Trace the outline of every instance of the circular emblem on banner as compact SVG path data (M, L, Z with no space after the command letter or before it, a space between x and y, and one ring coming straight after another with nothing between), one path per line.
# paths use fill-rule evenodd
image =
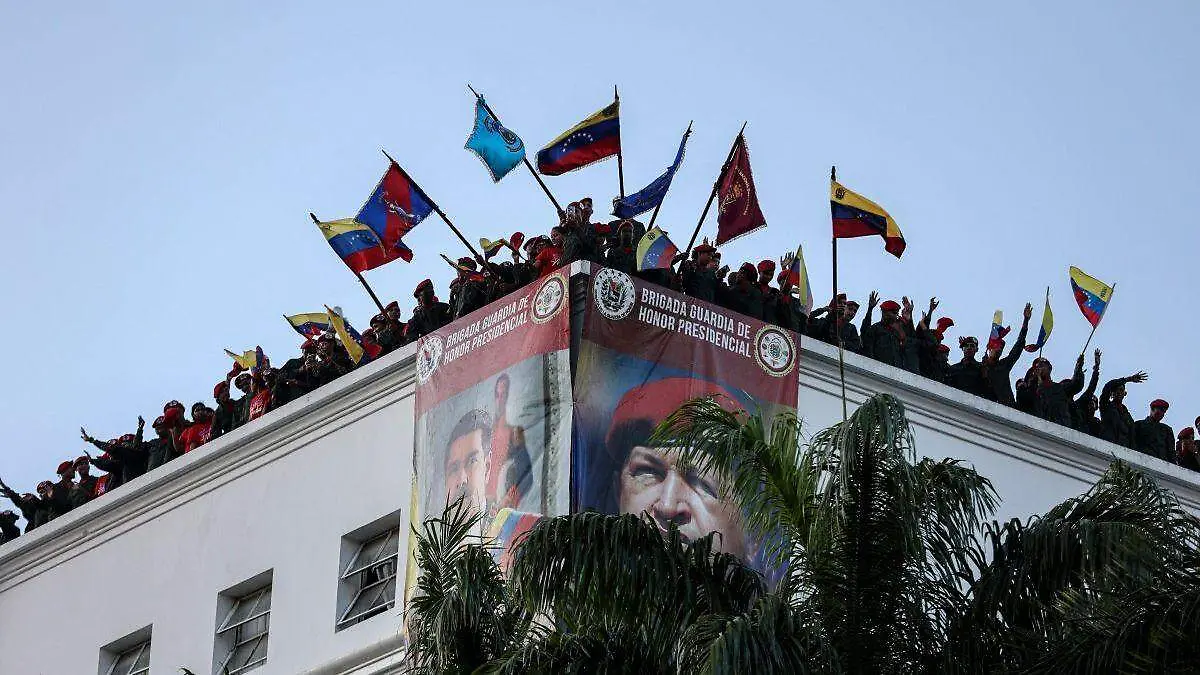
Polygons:
M424 337L416 356L416 372L419 385L427 382L439 365L444 351L444 343L442 337L435 335Z
M796 359L796 347L791 337L786 331L774 326L766 325L759 330L754 341L754 357L758 364L768 375L779 377L787 375L794 367Z
M628 274L608 268L599 268L593 280L593 298L596 309L609 320L618 321L628 316L636 303L636 289L634 283Z
M555 316L564 307L567 294L567 283L565 277L561 274L552 274L545 279L534 296L530 314L532 321L539 324L545 323Z

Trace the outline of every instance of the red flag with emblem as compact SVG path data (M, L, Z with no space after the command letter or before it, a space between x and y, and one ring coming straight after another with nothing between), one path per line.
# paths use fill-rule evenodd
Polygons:
M718 183L718 231L715 244L720 245L767 225L760 208L752 176L747 146L743 135L739 134L734 144L730 158L723 170Z

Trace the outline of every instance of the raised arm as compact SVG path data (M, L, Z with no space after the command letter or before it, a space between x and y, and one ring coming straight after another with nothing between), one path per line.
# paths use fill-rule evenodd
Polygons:
M867 330L872 324L872 317L874 309L878 303L878 291L872 291L869 296L866 311L860 325L860 335L865 334Z
M1019 359L1024 350L1027 336L1029 323L1032 312L1032 305L1028 302L1023 311L1023 320L1022 325L1016 340L1008 355L1003 358L1003 362L1011 368Z
M1100 349L1096 349L1094 353L1094 361L1092 371L1087 389L1084 391L1083 398L1088 398L1094 395L1097 387L1099 374L1101 353Z
M1084 362L1084 355L1081 353L1076 362L1072 377L1066 386L1067 396L1073 396L1083 388L1084 376L1083 370Z

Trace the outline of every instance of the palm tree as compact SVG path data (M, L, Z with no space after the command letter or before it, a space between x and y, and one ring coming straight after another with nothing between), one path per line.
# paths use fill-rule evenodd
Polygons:
M1118 461L1090 491L1026 522L989 523L997 498L988 480L954 460L918 459L901 403L888 394L869 398L850 418L802 443L797 417L782 414L768 427L759 415L728 412L712 399L691 400L659 426L649 443L683 449L681 461L728 476L727 494L742 507L747 527L765 546L770 563L787 571L774 588L736 559L715 551L711 535L691 543L643 518L586 513L543 520L520 543L507 584L488 554L487 545L468 536L479 521L458 503L418 534L418 596L409 604L410 667L417 672L585 672L692 673L797 672L899 673L926 672L1183 672L1200 656L1193 637L1200 626L1200 529L1170 493Z

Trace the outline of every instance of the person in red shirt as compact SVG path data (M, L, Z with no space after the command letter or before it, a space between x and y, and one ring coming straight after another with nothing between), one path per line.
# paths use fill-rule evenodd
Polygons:
M176 446L184 455L207 442L210 438L213 419L213 411L200 401L193 405L191 411L194 422L180 433Z
M253 384L254 392L248 407L248 420L256 419L270 410L272 406L272 389L276 380L276 370L272 368L267 368L255 375Z
M562 265L562 253L563 235L562 226L556 226L552 231L549 243L542 246L534 259L533 263L538 272L539 278L547 276Z

